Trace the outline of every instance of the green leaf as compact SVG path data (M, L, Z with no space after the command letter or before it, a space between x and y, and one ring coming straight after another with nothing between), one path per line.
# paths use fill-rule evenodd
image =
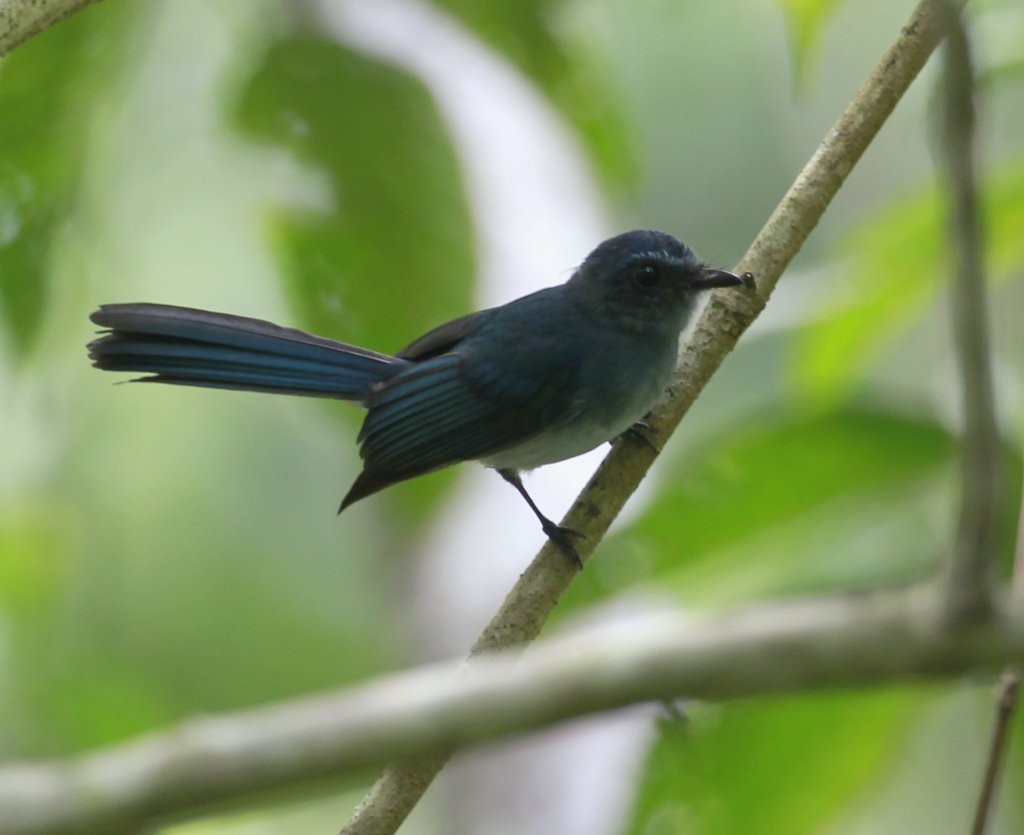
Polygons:
M253 136L285 147L325 176L333 206L323 211L277 207L270 219L271 233L281 260L288 299L310 330L391 353L430 328L471 309L475 267L472 226L455 152L430 95L415 78L333 42L309 37L293 37L271 47L243 92L237 115L243 130ZM391 493L422 512L439 497L436 479L428 486L411 486Z
M794 74L798 83L805 81L810 61L819 44L824 26L839 6L839 0L777 0L781 6L789 35L790 49L794 67Z
M765 835L817 833L863 791L884 777L887 766L902 753L908 728L929 697L920 691L890 691L864 693L815 695L744 702L723 707L695 706L682 723L665 724L650 756L629 833L644 835L697 832L707 835Z
M931 309L931 302L948 283L948 249L943 206L934 183L929 185L878 213L851 234L841 248L848 264L842 294L820 318L805 329L794 352L796 382L800 393L814 402L833 403L846 396L885 355L896 339ZM987 236L986 261L993 281L1005 281L1024 265L1020 244L1020 230L1024 228L1024 156L990 171L983 194Z
M32 734L34 745L25 755L38 756L64 754L116 742L170 723L182 714L181 706L172 704L167 689L130 659L118 659L98 649L84 656L75 656L73 669L56 665L40 669L24 665L34 673L19 685L20 693L28 705L25 721L36 724Z
M76 15L22 45L0 63L0 206L0 313L4 318L13 346L23 353L30 348L47 305L51 250L61 227L75 209L77 188L87 142L90 108L94 107L98 91L123 53L118 44L125 40L126 24L134 13L121 10L126 4L105 4L84 14Z
M588 49L586 44L567 41L559 25L559 17L567 5L563 0L523 0L513 3L481 3L474 0L438 0L438 5L456 17L479 37L506 57L544 91L551 101L575 126L586 143L598 170L609 185L623 190L636 183L637 165L629 146L626 118L611 92L616 87L599 56Z
M671 580L681 588L692 588L696 578L714 576L735 584L773 585L757 572L772 571L776 588L812 548L819 555L835 547L826 529L850 518L852 526L866 527L862 514L867 504L874 512L887 507L902 514L921 514L921 499L910 501L916 484L948 463L955 443L946 430L938 425L890 413L849 410L800 418L762 415L757 427L730 426L673 462L657 498L630 527L602 544L602 555L574 583L561 609L568 611L639 582ZM890 496L900 490L902 504L892 507ZM737 562L736 549L742 549L742 562Z
M45 616L59 599L59 593L70 568L77 545L75 520L67 508L55 503L42 501L28 501L8 506L0 518L0 608L6 616L29 620Z

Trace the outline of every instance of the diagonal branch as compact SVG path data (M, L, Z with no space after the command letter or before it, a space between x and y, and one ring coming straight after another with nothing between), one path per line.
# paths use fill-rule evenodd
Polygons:
M756 293L716 293L684 347L674 380L648 420L660 437L667 437L676 427L716 369L762 309L782 273L807 238L849 174L942 38L941 0L922 0L896 39L815 152L766 223L737 268L756 275ZM515 585L472 649L471 656L496 649L521 646L534 639L576 573L556 547L545 546ZM645 475L657 455L647 444L621 444L608 455L561 523L586 535L578 550L586 561ZM343 835L382 835L395 832L447 760L447 753L417 762L390 764L373 786L342 831Z
M0 56L4 56L25 41L81 9L97 1L95 0L0 0Z
M932 679L991 669L1011 661L1024 661L1024 611L1010 611L968 631L944 629L942 596L930 588L777 603L699 618L668 612L541 642L520 660L511 652L480 659L459 674L447 663L405 672L350 689L223 716L193 719L176 728L67 760L0 768L0 835L127 835L169 814L376 764L390 757L426 756L574 717L685 693L697 698L724 700L825 687L863 686L896 680Z

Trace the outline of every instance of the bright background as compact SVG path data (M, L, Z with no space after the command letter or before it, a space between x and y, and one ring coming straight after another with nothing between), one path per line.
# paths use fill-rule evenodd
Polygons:
M563 280L596 242L627 227L657 227L681 236L709 263L733 264L911 10L908 2L589 0L386 2L326 0L106 0L22 46L0 63L0 759L51 757L114 742L199 712L226 711L365 679L430 658L462 655L542 540L533 517L501 479L469 464L401 486L333 514L357 470L358 410L344 404L176 388L119 386L87 365L88 313L102 302L155 300L258 316L389 351L443 320ZM550 629L660 606L716 607L799 593L828 593L916 581L937 570L955 522L958 405L948 327L945 228L933 170L935 69L932 62L867 153L758 321L712 382L615 530L571 589ZM767 833L964 832L978 788L993 706L990 680L688 706L683 724L643 707L463 757L437 782L407 828L408 833ZM1020 497L1020 439L1024 420L1024 7L1009 0L970 3L980 74L981 130L998 404L1007 443L1008 506L1001 564L1009 567ZM373 775L291 791L163 830L174 834L335 832ZM528 482L549 516L561 515L602 452L539 472ZM997 832L1024 832L1024 738L1017 730Z

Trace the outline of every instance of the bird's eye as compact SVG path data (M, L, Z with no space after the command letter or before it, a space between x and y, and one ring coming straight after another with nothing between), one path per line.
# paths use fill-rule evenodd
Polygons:
M648 264L644 264L637 269L634 274L633 279L636 284L643 288L652 288L659 282L660 278L659 270L654 265Z

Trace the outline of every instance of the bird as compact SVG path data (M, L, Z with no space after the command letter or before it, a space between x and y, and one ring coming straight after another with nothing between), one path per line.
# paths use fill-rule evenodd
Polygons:
M747 284L747 277L704 264L687 245L665 232L635 229L600 242L563 284L542 289L505 304L469 314L440 325L391 355L252 318L159 303L102 304L89 318L104 330L86 348L94 366L105 371L142 373L132 381L342 399L368 410L357 439L363 468L341 502L338 512L388 486L464 461L476 460L495 470L523 496L547 536L581 568L574 532L544 516L523 485L520 473L580 455L623 434L647 429L642 420L668 383L676 363L681 332L694 313L703 291Z

